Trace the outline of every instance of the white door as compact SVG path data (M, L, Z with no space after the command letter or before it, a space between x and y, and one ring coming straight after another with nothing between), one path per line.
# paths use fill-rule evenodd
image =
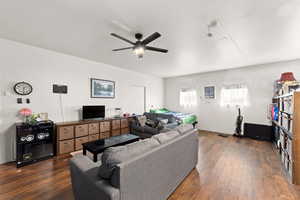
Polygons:
M130 89L130 95L128 99L129 99L129 102L128 102L125 110L127 110L125 111L131 114L135 113L136 114L143 114L145 111L145 94L146 88L143 86L131 86Z

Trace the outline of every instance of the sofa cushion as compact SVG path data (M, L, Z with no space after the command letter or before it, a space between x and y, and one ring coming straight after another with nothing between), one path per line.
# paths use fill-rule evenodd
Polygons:
M194 129L192 124L183 124L179 126L175 129L181 134L182 135Z
M158 123L158 121L150 120L152 119L147 119L146 124L148 126L153 128L157 128L156 127Z
M152 137L154 138L161 144L165 143L180 135L177 131L169 131L167 132L158 134Z
M127 145L126 144L127 150L128 150L130 154L137 155L147 151L155 147L160 145L160 143L156 140L153 138L149 138L147 139L141 140L137 142L131 143Z
M152 138L148 138L137 142L126 145L127 146L127 150L125 151L131 156L130 158L137 156L149 151L154 148L160 145L160 144L156 139ZM113 170L110 180L110 182L112 186L119 188L120 185L119 180L119 174L114 171ZM126 161L125 159L124 161Z
M103 154L101 159L102 163L100 167L99 168L99 176L104 179L110 179L112 176L113 172L117 165L132 158L145 152L159 145L159 141L158 143L155 139L148 138L150 139L143 140L133 143L129 144L125 146L112 147L105 150Z

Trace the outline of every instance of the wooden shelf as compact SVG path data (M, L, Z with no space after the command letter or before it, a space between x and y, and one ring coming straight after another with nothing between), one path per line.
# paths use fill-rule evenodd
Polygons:
M278 108L282 108L281 107L282 100L275 102L274 100L284 98L291 98L291 104L292 108L291 113L286 112L283 110L279 111L280 117L287 118L283 120L290 120L284 124L290 123L291 127L290 128L291 132L284 127L280 125L278 121L273 120L273 126L277 126L285 136L283 138L279 133L279 138L276 138L276 142L280 143L281 145L285 147L285 144L289 144L289 148L291 148L288 152L287 149L283 149L284 155L283 160L285 172L291 175L291 179L293 184L300 185L300 148L299 144L300 132L300 91L296 91L283 95L272 98L274 103L277 104ZM281 109L285 109L284 107Z
M285 132L283 133L285 133L290 137L288 138L293 139L293 134L285 128L280 125L277 121L273 120L272 122L277 126Z
M273 97L273 99L278 99L288 97L293 96L294 92L292 92L282 95Z
M277 121L273 120L272 121L273 123L278 126L281 127Z
M292 116L294 114L290 113L284 111L280 111L278 112L282 113Z
M293 139L293 134L283 127L279 127L283 130L283 132L287 134L290 139Z

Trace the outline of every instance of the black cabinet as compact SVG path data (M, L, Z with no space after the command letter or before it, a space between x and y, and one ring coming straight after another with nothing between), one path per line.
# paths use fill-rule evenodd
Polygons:
M49 158L54 156L55 151L55 147L54 143L55 139L54 130L54 123L51 121L43 121L33 125L22 123L16 124L16 145L17 149L16 154L16 161L17 167L19 167L33 163L42 160Z
M258 124L246 123L244 125L244 135L245 137L249 137L253 139L261 140L272 141L273 139L273 133L272 126Z

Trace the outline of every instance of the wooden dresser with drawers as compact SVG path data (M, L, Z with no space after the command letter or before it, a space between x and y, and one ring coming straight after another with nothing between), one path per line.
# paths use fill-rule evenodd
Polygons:
M130 117L128 118L117 118L99 120L81 121L66 122L60 123L56 123L57 145L57 155L68 153L80 150L82 149L82 143L84 143L95 140L108 138L113 136L117 136L117 135L129 133L130 131L129 123L132 118Z

